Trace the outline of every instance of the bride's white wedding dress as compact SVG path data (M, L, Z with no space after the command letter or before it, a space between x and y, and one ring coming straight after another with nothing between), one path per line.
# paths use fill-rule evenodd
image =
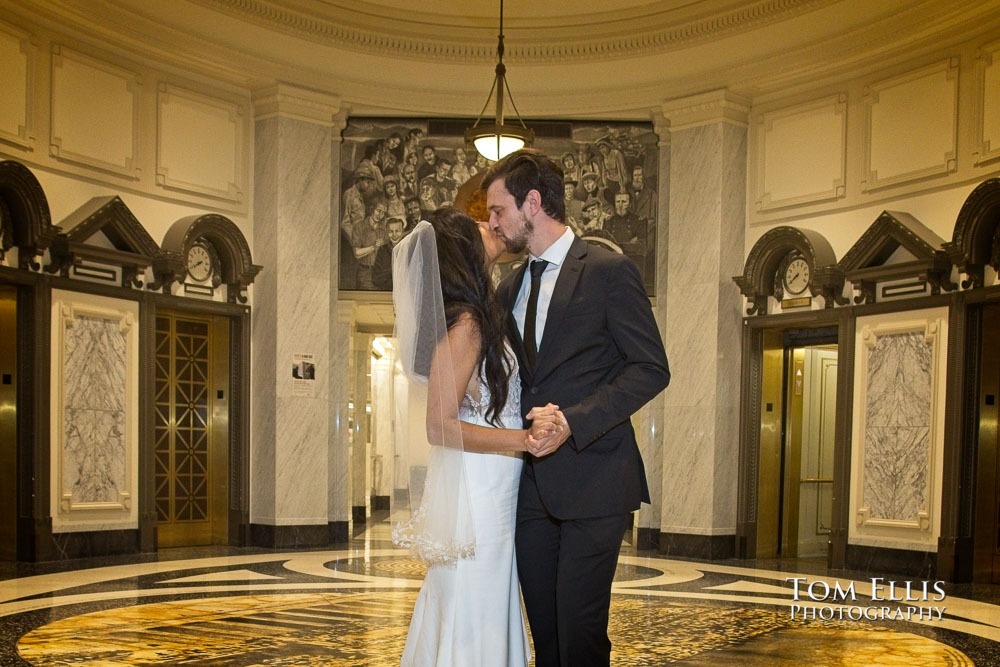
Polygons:
M514 536L518 487L523 460L520 454L463 452L475 530L475 555L470 558L459 558L454 565L437 565L429 568L414 607L401 663L408 667L523 667L531 657L521 606L514 552ZM490 398L488 387L477 375L470 384L459 410L460 420L489 427L485 417ZM501 414L503 428L522 429L520 411L520 383L516 367L512 372L506 404Z

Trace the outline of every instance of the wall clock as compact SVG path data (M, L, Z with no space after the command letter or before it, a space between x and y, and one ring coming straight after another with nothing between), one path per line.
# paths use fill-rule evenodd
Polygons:
M811 270L809 264L805 258L800 255L790 255L784 264L783 270L781 274L781 283L783 290L788 296L795 297L799 296L805 293L809 286L809 282L811 277Z
M200 283L206 282L219 272L218 261L212 248L202 242L196 242L190 246L187 254L186 263L188 274L192 281Z

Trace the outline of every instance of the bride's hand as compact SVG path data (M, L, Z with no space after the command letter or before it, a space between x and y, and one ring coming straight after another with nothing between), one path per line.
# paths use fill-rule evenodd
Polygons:
M571 435L570 427L564 415L556 406L552 406L552 411L548 411L549 405L545 409L539 408L540 414L533 417L534 409L528 415L528 419L534 419L531 430L527 433L525 440L525 447L527 451L537 457L546 456L556 451ZM540 420L543 425L535 432Z

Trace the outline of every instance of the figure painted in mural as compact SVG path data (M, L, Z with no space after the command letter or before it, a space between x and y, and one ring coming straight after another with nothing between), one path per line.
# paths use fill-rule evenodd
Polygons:
M582 204L582 228L584 235L589 235L608 236L604 230L605 222L608 216L605 211L601 200L597 198L591 198Z
M378 248L386 242L385 223L387 208L384 198L380 197L372 205L371 212L362 223L354 226L350 233L350 239L357 262L357 278L356 289L363 290L370 290L375 289L372 279L372 270Z
M451 166L449 162L442 158L436 158L433 173L425 177L420 181L421 189L428 183L435 190L436 194L435 200L438 202L438 207L443 206L450 206L454 201L454 199L457 194L457 187L455 181L447 175L451 172Z
M412 614L401 665L420 667L524 667L531 657L521 609L514 552L514 534L518 485L523 461L521 454L529 446L545 446L562 437L566 425L553 405L539 410L531 429L522 428L519 382L515 356L506 338L505 318L497 303L489 271L505 247L496 235L456 209L443 208L431 213L396 249L394 302L398 313L396 333L406 374L419 373L428 354L426 427L432 450L427 476L439 479L433 488L424 490L417 518L402 524L403 543L415 549L428 568ZM442 493L467 505L471 516L472 551L452 549L453 531L436 527L450 526L452 503L430 503L428 496ZM442 489L438 455L454 458L455 447L468 493L451 495L451 489ZM434 306L426 303L426 286L432 284L429 271L440 275L442 314L433 316ZM436 343L419 345L420 338L438 330L444 333Z
M551 403L559 406L569 428L558 437L537 444L529 440L519 488L516 537L517 564L538 667L609 665L611 644L607 632L612 580L629 514L650 498L631 416L668 385L670 375L666 354L638 268L628 257L586 243L566 227L562 170L553 161L533 148L514 152L493 165L483 179L491 225L512 253L528 249L528 262L504 279L497 290L518 359L522 384L521 413L527 421L537 416L537 408Z
M389 217L386 221L386 239L388 243L381 245L376 252L372 272L372 282L375 288L381 290L391 290L393 286L392 265L392 251L405 235L405 221L398 217Z
M405 218L405 205L403 199L400 195L398 178L394 175L384 177L383 186L383 193L387 206L387 216L390 218L396 217L401 218Z
M416 225L422 218L420 201L416 196L405 199L404 203L405 207L405 233L408 233L414 229Z
M602 158L602 169L604 196L609 203L613 202L613 195L625 190L630 176L627 171L624 154L608 140L602 139L597 142L597 146Z
M645 230L640 230L639 220L630 209L630 195L626 192L615 193L614 200L615 213L609 217L604 226L614 241L620 246L638 242L640 233Z
M417 169L415 165L407 163L400 168L400 195L405 198L416 197L419 195L419 185L417 179Z
M422 159L418 166L417 177L418 181L423 181L426 177L434 174L436 170L436 166L438 159L436 150L433 146L425 145L421 151Z
M656 216L656 190L646 184L643 165L635 165L632 170L629 192L631 196L631 211L641 220L645 221L647 225L651 223L655 224Z
M454 151L455 158L455 162L450 175L458 187L468 181L472 174L467 163L467 154L465 149L461 147L456 147Z
M565 210L565 222L573 231L577 235L582 235L583 231L583 206L584 202L575 197L577 182L570 175L566 174L563 181Z

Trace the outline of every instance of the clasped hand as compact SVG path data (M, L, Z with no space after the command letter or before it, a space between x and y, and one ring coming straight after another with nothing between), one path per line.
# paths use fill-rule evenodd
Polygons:
M569 425L565 417L558 407L550 403L545 406L532 408L526 416L526 419L531 420L532 424L525 437L525 447L527 451L537 457L542 457L553 453L567 440L571 433Z

